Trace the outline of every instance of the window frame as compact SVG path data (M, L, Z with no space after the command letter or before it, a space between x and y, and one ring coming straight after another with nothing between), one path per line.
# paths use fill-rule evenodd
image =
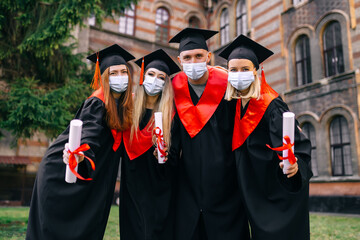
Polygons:
M294 52L295 58L295 66L294 66L296 81L296 85L298 86L302 86L307 84L312 83L312 78L311 57L311 52L310 39L306 34L302 34L297 37L295 44ZM298 58L297 51L299 45L299 41L302 46L302 50L300 58ZM299 79L298 65L300 64L301 65L302 77L302 79Z
M130 15L128 14L129 8L124 11L123 15L119 17L119 33L131 36L134 36L135 34L136 16L136 6L135 4L131 4L131 6L130 10L134 11L133 12L133 15ZM128 34L128 19L131 19L129 18L133 19L132 31L131 35L129 32ZM120 28L121 28L120 24L122 23L121 18L124 18L125 20L125 32L121 32Z
M170 17L171 19L170 11L165 7L161 6L156 9L155 18L155 41L164 44L168 44L170 33L169 35L170 27ZM163 12L166 12L168 18L167 25L166 25L162 23L157 23L156 19L157 19L159 9L160 10L162 10L162 12L160 16L161 22L163 19ZM166 38L163 37L164 33L163 29L166 29L167 33L167 34ZM160 29L160 36L158 39L158 29Z
M222 46L228 43L229 43L230 39L229 32L229 27L230 23L229 18L229 10L228 8L224 8L221 10L220 17L220 45ZM226 16L223 15L226 13ZM226 22L223 22L224 21Z
M241 34L247 35L248 30L247 21L247 5L246 0L238 0L236 7L236 32L238 37ZM241 28L245 25L246 27L245 31ZM240 26L240 30L239 27L239 22L241 23ZM240 6L240 10L238 12L238 10ZM241 10L246 9L243 11Z

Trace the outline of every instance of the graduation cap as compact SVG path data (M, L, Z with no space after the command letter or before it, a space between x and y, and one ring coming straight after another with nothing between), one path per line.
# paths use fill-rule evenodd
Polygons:
M169 43L180 43L179 48L179 52L186 51L184 50L203 49L208 50L207 43L206 45L206 40L218 33L218 31L209 30L194 28L185 28L176 35L171 39L170 39Z
M157 50L135 61L136 64L140 67L141 67L140 80L140 85L142 85L143 79L143 75L146 70L150 68L155 68L166 73L169 76L177 72L181 71L181 70L178 66L164 50L160 49Z
M129 61L133 59L135 59L135 57L128 52L117 44L114 44L87 57L92 62L96 63L96 67L94 77L91 85L93 89L97 89L99 86L99 81L101 84L101 75L108 67L116 65L122 65Z
M228 61L232 59L246 59L251 60L257 70L259 68L259 64L266 60L269 57L274 54L271 50L268 49L247 37L241 34L240 36L239 36L229 45L221 52L220 51L219 56L223 58L228 60Z

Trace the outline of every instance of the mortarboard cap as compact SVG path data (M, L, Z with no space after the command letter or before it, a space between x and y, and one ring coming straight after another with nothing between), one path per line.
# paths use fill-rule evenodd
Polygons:
M247 59L253 62L254 65L256 69L258 69L260 64L273 54L274 53L270 50L261 45L247 37L241 34L230 44L221 52L220 51L219 56L223 58L228 60L228 61L232 59Z
M194 28L185 28L176 35L171 39L170 39L169 43L180 43L179 48L179 52L196 49L203 49L208 50L207 43L206 45L206 40L207 40L219 32L217 31L209 30Z
M125 63L131 60L136 58L128 52L117 44L113 45L108 47L102 50L87 57L87 59L88 59L95 63L97 62L97 57L99 57L99 62L101 75L109 66L127 64Z
M166 52L161 49L159 49L155 51L135 61L135 62L138 66L142 68L141 72L143 73L145 71L150 68L155 68L166 73L169 76L177 72L181 71L181 70L178 66L171 58ZM142 74L139 75L141 75L140 80L140 86L142 83Z

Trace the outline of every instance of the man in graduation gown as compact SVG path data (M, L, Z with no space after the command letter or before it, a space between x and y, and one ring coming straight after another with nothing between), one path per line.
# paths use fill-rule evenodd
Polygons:
M212 53L208 51L206 40L215 35L216 31L186 28L169 41L180 43L178 59L183 71L174 77L173 82L176 110L172 135L172 145L169 155L169 161L177 165L176 211L175 230L175 239L183 240L196 239L207 239L211 240L224 239L230 240L249 239L248 224L242 204L236 178L235 163L231 148L232 133L235 109L235 102L228 102L223 99L227 85L227 73L223 70L208 66Z

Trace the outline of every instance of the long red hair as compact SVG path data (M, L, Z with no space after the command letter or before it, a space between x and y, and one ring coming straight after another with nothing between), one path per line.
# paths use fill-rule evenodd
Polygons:
M132 109L133 105L132 90L132 81L129 68L127 66L128 74L128 80L129 78L127 90L121 94L119 100L118 109L114 98L111 93L109 83L109 68L106 69L101 76L103 89L104 89L104 97L106 112L106 121L110 129L115 129L121 131L123 131L131 127L132 121Z

